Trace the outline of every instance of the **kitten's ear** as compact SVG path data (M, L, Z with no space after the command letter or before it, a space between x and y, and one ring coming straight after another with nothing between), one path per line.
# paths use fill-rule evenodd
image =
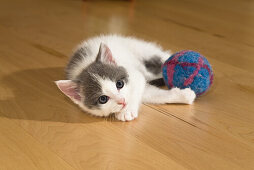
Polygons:
M56 83L56 84L59 89L67 96L75 103L77 104L80 103L81 99L80 93L77 87L77 84L71 80L59 80L54 82Z
M102 43L101 42L98 54L96 60L96 62L100 61L101 62L111 64L116 64L116 63L112 55L111 51L106 44Z

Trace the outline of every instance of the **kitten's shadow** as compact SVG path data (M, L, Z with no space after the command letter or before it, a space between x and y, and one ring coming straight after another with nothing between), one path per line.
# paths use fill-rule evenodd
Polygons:
M0 116L9 118L14 119L33 120L44 121L65 122L70 123L89 123L101 121L105 121L105 118L98 118L87 114L82 111L66 97L59 91L53 81L64 78L64 68L59 67L57 68L52 68L34 69L19 71L6 76L1 79L1 87L6 89L3 96L0 100ZM107 120L116 121L111 117L107 118Z

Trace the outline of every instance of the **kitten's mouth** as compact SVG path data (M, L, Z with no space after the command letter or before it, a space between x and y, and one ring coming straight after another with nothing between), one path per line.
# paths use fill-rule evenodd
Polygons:
M128 104L124 103L121 109L122 111L126 106Z
M124 99L123 100L117 103L117 104L122 105L121 111L122 110L126 107L127 104Z

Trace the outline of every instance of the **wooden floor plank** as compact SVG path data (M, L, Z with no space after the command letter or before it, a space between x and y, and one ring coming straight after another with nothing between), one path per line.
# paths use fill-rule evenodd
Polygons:
M11 120L6 118L1 117L0 120L0 169L25 169L23 170L32 169L38 169L42 170L53 169L69 169L67 170L74 169L54 153L37 141Z
M137 122L130 122L132 123L116 126L123 130L127 129L129 134L136 136L141 141L145 143L169 157L172 157L176 161L191 169L251 169L254 165L252 160L254 159L254 148L246 144L237 138L230 135L221 130L211 126L207 125L200 126L191 122L186 121L173 115L168 115L166 110L161 111L162 114L158 114L149 106L144 106L141 113L140 118ZM191 110L191 106L185 106L185 109Z
M56 153L71 165L77 169L167 169L171 168L176 169L185 169L183 166L170 157L166 156L142 142L137 140L135 136L131 136L128 131L120 130L111 125L109 121L102 121L95 118L90 122L86 122L81 117L81 123L67 123L61 122L57 123L53 122L45 122L31 121L28 125L26 121L20 121L20 125L30 133L34 137ZM115 123L119 125L119 122Z

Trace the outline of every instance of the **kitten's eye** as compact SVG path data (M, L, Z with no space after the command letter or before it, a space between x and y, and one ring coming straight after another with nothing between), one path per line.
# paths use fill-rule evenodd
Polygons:
M104 104L107 103L108 99L109 101L109 97L104 95L102 96L100 96L98 100L100 104Z
M123 88L124 84L123 80L119 80L116 82L116 86L118 90L119 89Z

